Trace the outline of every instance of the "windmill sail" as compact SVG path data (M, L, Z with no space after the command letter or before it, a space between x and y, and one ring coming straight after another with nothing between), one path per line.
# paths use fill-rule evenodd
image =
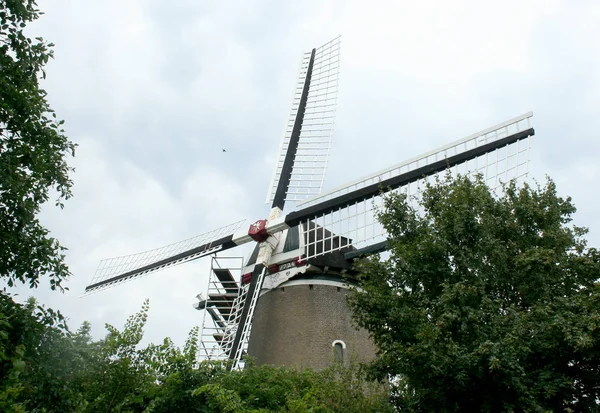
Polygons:
M317 195L321 191L332 139L338 90L338 85L340 58L340 36L324 45L304 54L301 64L290 115L281 144L281 149L267 197L267 202L282 209L286 200L298 201Z
M239 244L240 240L233 239L235 233L246 220L242 220L218 229L172 244L152 250L130 255L106 259L101 261L91 282L84 291L88 293L102 289L172 266L176 265L205 256L209 254L229 249Z
M489 186L495 188L510 180L523 177L528 171L529 138L535 134L530 121L534 114L530 112L422 155L319 196L301 204L304 208L286 215L285 223L290 227L301 225L306 243L306 258L308 259L337 250L347 249L351 246L355 248L369 248L378 243L384 243L387 234L375 217L375 209L382 205L381 190L401 190L411 197L418 196L426 180L435 179L436 175L449 169L454 173L478 173L482 175Z

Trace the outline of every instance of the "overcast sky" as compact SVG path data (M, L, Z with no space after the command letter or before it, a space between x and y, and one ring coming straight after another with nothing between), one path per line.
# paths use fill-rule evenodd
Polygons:
M74 196L62 211L50 206L43 211L42 221L68 249L67 261L73 274L65 294L49 292L46 283L36 291L18 290L23 297L33 293L40 301L67 314L72 329L88 319L97 338L104 336L104 322L121 327L127 316L138 310L145 298L150 298L151 307L146 340L156 342L169 335L180 346L191 327L201 324L201 313L191 308L196 294L206 289L209 260L205 259L160 272L81 299L100 259L137 252L197 235L246 217L251 221L267 216L266 192L289 111L301 53L342 35L342 58L336 127L325 189L332 188L533 109L536 134L531 153L530 176L543 180L546 173L557 182L560 194L572 196L578 209L575 223L590 227L590 245L600 245L600 219L597 214L600 149L600 49L600 4L596 1L369 1L314 1L292 2L275 1L109 0L95 2L42 0L38 4L45 14L29 31L55 43L55 60L49 63L45 85L52 106L65 121L69 137L79 145L75 159Z

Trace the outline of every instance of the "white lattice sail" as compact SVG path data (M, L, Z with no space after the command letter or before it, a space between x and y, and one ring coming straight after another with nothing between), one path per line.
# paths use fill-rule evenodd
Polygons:
M223 248L223 244L214 242L234 233L241 227L245 220L241 220L220 228L182 241L144 252L101 260L90 285L86 289L86 293L101 289L136 278L154 271L158 271L167 267L177 265L219 251Z
M310 217L302 222L302 228L306 245L306 257L310 258L337 250L361 249L383 241L388 237L382 226L375 217L375 210L383 205L381 194L376 194L349 205L344 205L329 212ZM381 171L316 197L300 204L305 209L343 196L401 175L409 175L413 171L419 171L461 154L499 142L504 139L532 128L531 121L533 114L530 112L523 115ZM523 138L452 166L449 170L453 175L481 174L489 187L495 189L511 180L521 180L528 174L529 154L532 137L528 135ZM441 174L447 173L448 169L443 169L431 174L421 175L395 190L406 194L415 203L424 188L426 182L432 182Z
M340 56L340 36L316 49L309 89L298 145L294 160L292 173L285 200L293 201L304 200L321 193L332 140L335 118L339 78ZM291 112L282 138L281 147L267 196L267 203L272 202L281 176L284 162L298 113L302 94L306 79L312 52L308 52L303 55L293 100Z

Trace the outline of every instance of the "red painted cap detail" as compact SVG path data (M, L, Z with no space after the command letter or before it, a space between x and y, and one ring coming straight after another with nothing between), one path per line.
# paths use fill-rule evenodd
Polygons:
M259 220L249 226L248 235L257 242L264 242L269 236L266 229L267 220Z

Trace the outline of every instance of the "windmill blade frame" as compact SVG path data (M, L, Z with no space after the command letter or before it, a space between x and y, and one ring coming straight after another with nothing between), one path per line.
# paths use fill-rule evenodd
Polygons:
M250 241L248 237L236 237L235 233L243 224L247 220L241 220L200 235L155 249L138 253L101 260L94 276L85 290L85 294L93 292L161 270L165 268L180 264L203 257L207 255L226 250Z
M322 189L332 140L339 84L341 35L329 42L304 54L301 63L293 99L291 112L282 139L279 154L267 195L267 203L271 202L273 207L283 208L286 200L299 201L319 194Z
M410 186L413 183L425 180L449 169L465 164L465 172L482 173L488 183L495 188L502 184L502 178L509 179L522 177L528 170L528 157L529 143L521 148L519 143L534 136L535 132L531 124L533 113L529 112L429 152L366 177L302 203L305 207L286 216L284 220L288 228L301 224L306 244L306 258L309 259L332 251L357 247L369 247L378 242L384 245L385 235L381 226L374 217L374 209L381 204L380 195L384 192ZM469 163L496 152L496 169L490 172L487 157L481 167L469 168ZM504 162L504 166L499 165L499 161Z

